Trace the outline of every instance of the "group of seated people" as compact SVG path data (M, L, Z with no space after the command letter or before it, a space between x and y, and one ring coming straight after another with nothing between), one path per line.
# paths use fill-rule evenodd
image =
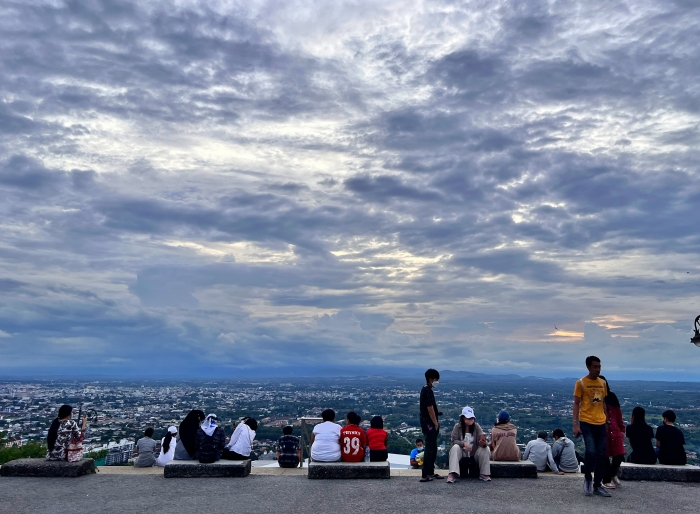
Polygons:
M258 423L254 418L246 417L237 425L233 427L233 432L227 444L224 430L220 425L215 414L204 415L202 410L191 410L180 424L178 428L174 426L169 427L161 442L160 454L156 457L156 443L152 438L154 430L150 427L145 430L144 436L137 441L135 450L136 458L134 462L135 467L163 466L174 460L197 460L201 463L212 463L221 459L230 460L245 460L249 458L251 453L253 440L255 439Z
M371 462L379 462L386 461L388 457L387 447L388 443L388 434L383 428L383 419L380 415L372 417L370 421L370 427L366 432L360 425L362 419L360 415L353 411L347 413L344 428L335 422L336 412L332 409L327 409L322 412L323 422L316 425L313 430L311 438L311 460L319 462L360 462L367 459Z

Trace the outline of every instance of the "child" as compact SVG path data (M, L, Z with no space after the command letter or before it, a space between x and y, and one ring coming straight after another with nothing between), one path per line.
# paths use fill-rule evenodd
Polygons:
M383 420L381 416L374 416L370 422L370 429L367 430L367 438L370 451L370 462L379 462L386 461L388 458L387 446L388 442L388 434L383 428Z
M413 469L418 469L422 467L424 454L424 440L419 438L415 440L416 446L410 453L410 464Z
M341 454L343 462L361 462L365 456L365 447L367 443L365 432L359 425L362 419L356 412L352 411L346 415L346 426L340 430L340 438Z

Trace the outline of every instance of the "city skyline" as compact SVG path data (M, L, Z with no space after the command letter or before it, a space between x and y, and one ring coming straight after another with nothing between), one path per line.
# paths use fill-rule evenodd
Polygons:
M599 355L606 375L629 379L700 381L700 350L689 343L693 319L700 313L700 175L697 168L700 54L699 7L688 2L464 1L178 1L89 0L84 2L0 0L0 267L0 376L245 376L249 373L315 373L327 369L372 372L433 368L550 377L583 376L586 355Z

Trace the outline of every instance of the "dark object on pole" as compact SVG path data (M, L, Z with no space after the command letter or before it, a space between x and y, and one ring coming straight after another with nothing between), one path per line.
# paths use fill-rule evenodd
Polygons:
M694 325L694 335L691 339L691 343L695 344L696 346L700 347L700 315L696 317Z

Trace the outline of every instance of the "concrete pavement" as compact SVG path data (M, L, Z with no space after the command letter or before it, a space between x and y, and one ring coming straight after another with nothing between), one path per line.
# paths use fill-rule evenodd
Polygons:
M439 481L423 484L414 477L393 477L389 480L350 480L314 481L298 475L251 475L245 478L215 479L165 479L161 475L150 473L113 474L101 473L79 478L0 478L0 513L124 513L244 513L291 512L325 513L330 512L375 513L470 512L481 513L554 513L685 512L695 512L700 504L700 484L630 482L613 492L614 498L583 497L581 477L543 476L537 479L501 479L486 483L476 480L459 481L452 485Z

